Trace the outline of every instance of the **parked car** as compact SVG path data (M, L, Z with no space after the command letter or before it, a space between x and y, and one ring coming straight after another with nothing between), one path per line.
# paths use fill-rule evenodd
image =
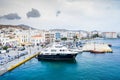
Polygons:
M9 50L6 50L6 53L9 53Z
M29 53L26 51L21 53L20 52L19 56L23 56Z
M14 49L12 48L8 48L9 49L6 49L10 51Z
M22 51L25 50L25 47L20 47L19 46L18 51Z
M6 53L6 50L0 50L0 54L5 53Z

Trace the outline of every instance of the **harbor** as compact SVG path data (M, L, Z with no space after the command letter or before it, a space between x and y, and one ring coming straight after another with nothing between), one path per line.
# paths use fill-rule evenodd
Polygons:
M17 49L9 51L9 53L0 54L1 56L1 61L0 59L1 64L0 69L0 75L2 75L9 71L10 71L18 67L31 59L39 55L41 50L42 50L42 47L40 46L32 46L34 47L30 46L26 46L25 49L26 50L18 51L20 49ZM95 49L94 48L94 47L99 51L104 50L104 52L111 52L112 50L107 44L103 44L89 43L85 43L81 49L83 51L87 51L87 52ZM73 53L75 52L76 54L78 50L76 52L75 50L77 49L72 49L72 54ZM14 60L9 60L10 55L13 59ZM52 53L50 52L52 49L48 52L45 53ZM56 60L61 58L55 58ZM62 47L60 45L57 47ZM26 53L24 54L19 54L21 53ZM66 47L65 50L63 51L66 51ZM59 50L58 53L60 53ZM78 52L81 53L81 52L82 51ZM9 58L6 57L7 55L8 57ZM69 49L70 50L71 52L71 49ZM3 60L2 58L3 55ZM54 47L53 49L55 49ZM70 53L69 51L68 53ZM57 51L57 48L56 49ZM62 56L61 57L62 59Z
M12 70L13 70L21 65L25 63L33 58L38 57L36 56L40 55L41 51L45 49L43 48L42 47L38 45L39 46L25 46L25 50L19 51L17 50L19 49L9 51L9 53L0 54L2 59L2 55L4 58L3 60L0 60L1 64L0 69L0 74L1 76L6 73ZM81 48L82 51L84 52L88 51L86 52L90 52L90 51L95 49L99 51L104 50L104 53L111 52L113 51L112 48L109 47L108 44L106 44L100 43L102 44L98 43L100 44L96 43L91 43L88 42L84 43L84 44ZM7 57L12 56L14 56L14 59L10 61L8 59L4 57L9 56ZM16 55L21 55L20 53L25 53L27 54L22 54L22 55L23 56L18 56ZM71 52L73 53L74 51L76 54L78 50L76 51L75 51L76 49L73 51ZM81 52L81 51L79 52L78 53L79 53L85 54ZM51 53L52 52L47 52L47 53ZM71 49L69 49L70 51L72 50ZM60 47L60 46L61 45L57 46ZM80 46L79 44L78 48ZM54 59L57 60L57 58ZM54 49L56 48L52 48ZM53 49L50 50L51 51ZM8 60L8 62L6 61Z
M112 47L113 53L96 54L92 54L89 52L83 52L82 54L78 54L75 60L76 61L42 61L35 58L33 58L20 66L9 72L1 76L0 75L0 80L12 80L10 79L19 80L27 80L25 79L31 80L37 78L37 79L41 79L48 80L48 76L49 78L49 80L57 79L58 80L68 79L77 80L84 80L88 79L93 80L102 80L108 78L106 79L112 80L114 79L119 80L120 78L119 73L120 73L119 69L120 69L119 65L120 66L119 62L120 60L120 49L119 51L120 45L120 41L119 39L113 40L107 39L109 40L98 40L102 43L108 43L112 44ZM58 76L62 75L61 76L61 77ZM45 76L48 75L47 77ZM71 75L73 76L70 76Z

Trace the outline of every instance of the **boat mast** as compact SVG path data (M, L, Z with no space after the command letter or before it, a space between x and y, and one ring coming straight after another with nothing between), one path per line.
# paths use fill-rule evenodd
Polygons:
M94 50L96 50L95 45L95 41L94 44Z

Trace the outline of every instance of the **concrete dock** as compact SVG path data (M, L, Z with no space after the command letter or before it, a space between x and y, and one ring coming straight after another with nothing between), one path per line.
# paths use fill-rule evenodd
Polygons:
M2 65L0 65L0 76L4 74L9 71L10 71L23 64L31 59L35 57L39 54L40 54L40 49L37 48L39 47L30 47L32 48L27 48L28 54L20 57L16 59L14 59L14 60L9 62ZM10 54L10 53L9 52L9 54ZM11 52L11 54L12 54L12 53ZM15 53L14 52L14 54L15 54Z
M26 58L19 62L20 63L15 64L7 69L9 71L10 71L21 65L26 62L35 57L39 54L41 53L39 52L37 53L36 53Z
M87 43L83 46L82 50L83 48L83 51L87 51L94 50L106 52L112 52L112 49L107 45L109 44L99 43Z

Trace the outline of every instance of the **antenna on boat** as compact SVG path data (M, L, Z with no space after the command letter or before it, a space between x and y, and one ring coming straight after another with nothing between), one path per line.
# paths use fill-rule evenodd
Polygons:
M95 41L94 43L94 50L96 50Z

